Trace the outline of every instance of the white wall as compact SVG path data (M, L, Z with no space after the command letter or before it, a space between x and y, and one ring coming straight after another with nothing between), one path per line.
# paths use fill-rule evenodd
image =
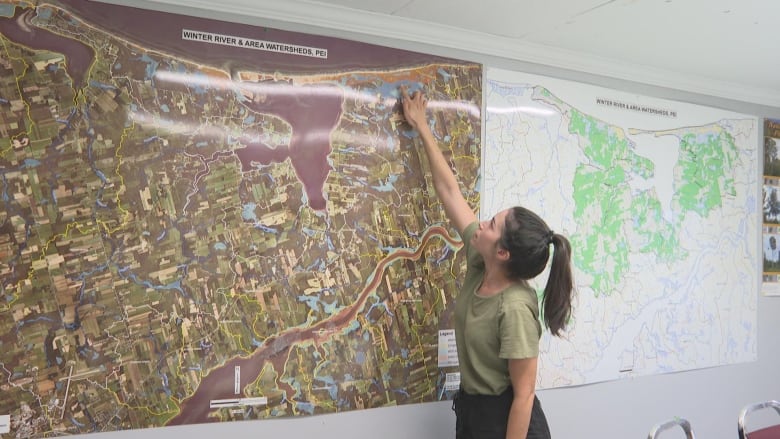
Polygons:
M653 425L677 416L690 420L697 437L705 439L728 439L737 437L737 415L743 406L750 403L780 398L780 298L760 297L758 303L758 361L750 363L568 388L540 391L539 396L556 439L606 438L645 438ZM311 417L182 426L87 435L87 439L101 439L111 433L113 439L131 438L160 439L187 435L194 439L204 439L219 436L231 439L277 437L291 438L316 437L347 439L389 439L404 438L437 439L454 438L454 420L449 401L374 409ZM384 39L369 35L356 35L333 29L316 29L299 25L269 21L243 16L232 16L216 11L189 10L149 2L126 0L109 0L109 2L290 30L344 38L480 62L490 66L558 77L645 95L718 107L761 117L780 118L780 109L698 95L677 90L650 86L522 62L462 52L454 48L433 47ZM683 437L670 433L668 437Z

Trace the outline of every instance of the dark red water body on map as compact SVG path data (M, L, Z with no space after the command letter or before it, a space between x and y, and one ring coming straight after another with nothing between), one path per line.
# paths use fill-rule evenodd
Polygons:
M266 145L246 139L241 140L248 147L235 150L245 171L251 170L251 161L267 164L271 162L280 162L289 157L298 177L306 191L310 207L316 210L323 210L327 207L323 190L330 168L328 157L331 152L331 144L330 135L337 126L342 114L343 95L338 87L323 85L318 85L294 87L290 85L278 84L279 93L268 93L262 101L246 102L246 106L260 113L269 113L280 117L289 123L292 130L292 134L289 146L278 146L272 149Z
M210 399L230 399L242 396L235 394L234 385L235 367L240 365L240 389L244 389L249 384L256 380L266 363L271 362L277 371L282 370L288 351L295 343L310 340L316 343L320 343L349 326L368 298L382 280L386 268L397 259L418 259L424 250L428 241L436 237L443 239L453 246L458 244L443 227L435 226L427 230L419 246L415 251L405 250L395 252L378 263L370 283L366 285L356 300L350 305L327 319L307 328L291 328L269 339L249 357L236 358L209 372L203 379L193 395L182 402L179 415L171 419L167 425L176 425L211 422L218 420L208 416L210 411ZM287 394L288 398L292 397L294 390L289 388Z
M256 71L278 71L284 73L317 73L358 69L386 68L390 66L405 66L452 61L446 58L341 39L228 22L107 4L99 2L67 1L67 8L93 25L102 26L112 34L124 37L143 46L157 49L215 66L242 68L252 68ZM328 49L328 58L324 59L255 50L245 48L219 45L203 42L182 40L182 29L207 32L266 41ZM262 2L257 2L258 8L262 9Z
M34 10L27 8L16 8L14 17L0 17L0 34L17 43L32 49L49 51L62 54L66 57L65 69L74 82L74 88L79 89L83 84L84 78L95 57L95 53L92 48L75 39L68 38L34 26L30 21L34 16Z
M237 70L247 70L261 72L279 72L295 74L337 72L352 70L398 68L431 63L451 61L445 58L335 38L272 29L261 27L101 3L76 0L62 4L76 16L88 23L104 29L112 35L185 59L224 69L232 74ZM251 170L251 161L262 163L280 162L289 158L306 192L309 206L316 210L325 210L326 204L323 188L330 169L327 158L331 152L330 134L336 127L341 116L343 97L339 92L322 93L311 87L312 93L307 93L307 87L296 87L296 93L275 94L262 102L253 102L245 104L258 112L279 116L291 125L292 135L289 146L272 146L242 138L247 147L236 151L245 171ZM257 50L181 39L183 29L324 49L328 51L327 59Z

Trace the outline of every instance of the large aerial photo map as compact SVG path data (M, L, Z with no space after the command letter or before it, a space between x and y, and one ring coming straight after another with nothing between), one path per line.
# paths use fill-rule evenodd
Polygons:
M38 437L185 424L319 414L430 401L440 398L449 368L437 367L438 332L448 328L452 302L463 267L458 236L447 224L431 186L421 144L398 111L399 86L425 90L430 102L430 122L471 204L477 208L481 143L482 65L340 39L86 1L0 2L0 415L9 420L13 437Z

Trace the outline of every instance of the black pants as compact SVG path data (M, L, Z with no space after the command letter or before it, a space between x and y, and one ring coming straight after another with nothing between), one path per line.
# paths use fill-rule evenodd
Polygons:
M512 388L511 387L499 396L487 395L472 395L460 390L453 401L453 409L456 414L456 439L505 439L509 414L513 398ZM534 399L527 439L551 439L547 421L538 398L534 395Z

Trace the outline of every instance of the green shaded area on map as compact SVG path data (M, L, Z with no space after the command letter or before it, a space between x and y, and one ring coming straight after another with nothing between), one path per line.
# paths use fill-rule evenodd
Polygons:
M618 286L629 269L629 256L632 251L652 255L660 262L669 263L686 258L686 253L679 244L681 226L687 215L692 213L705 217L721 206L722 196L735 196L733 174L737 152L734 139L719 126L698 127L653 133L658 136L673 136L679 139L680 154L674 166L673 220L664 215L664 209L653 190L635 191L629 181L635 178L650 178L654 176L654 164L648 159L636 154L623 129L608 124L568 106L547 91L537 91L537 96L569 115L569 132L578 136L586 161L577 166L573 181L574 217L580 226L578 233L571 238L575 262L581 270L593 277L592 288L596 295L618 293ZM638 237L640 242L628 242Z

